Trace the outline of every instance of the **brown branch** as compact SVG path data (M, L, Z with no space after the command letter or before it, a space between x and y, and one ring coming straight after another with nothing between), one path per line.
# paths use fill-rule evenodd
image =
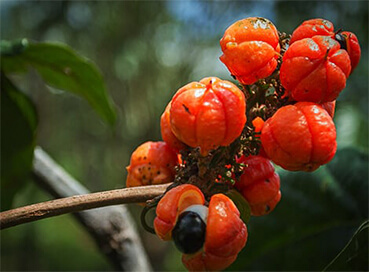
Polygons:
M0 213L0 229L4 229L21 224L59 215L91 209L101 207L120 204L137 203L144 202L164 193L169 184L165 184L161 185L155 185L120 189L108 191L73 196L44 202L22 207L6 211Z
M103 254L110 260L117 270L124 271L152 271L152 269L137 232L134 221L131 217L126 206L124 205L104 207L102 206L136 202L143 202L163 193L168 185L164 185L127 189L116 190L90 194L86 188L72 177L39 147L35 151L33 170L33 175L38 184L56 198L60 199L19 208L0 213L0 230L21 224L53 216L72 212L83 226L95 240ZM95 209L91 208L102 207Z
M134 221L128 210L127 205L115 205L77 212L73 214L81 225L91 236L97 244L100 250L114 266L116 270L123 271L152 271L151 265L142 244ZM34 153L33 176L37 184L56 198L61 198L76 195L84 195L90 193L85 187L71 176L60 166L45 152L38 146Z

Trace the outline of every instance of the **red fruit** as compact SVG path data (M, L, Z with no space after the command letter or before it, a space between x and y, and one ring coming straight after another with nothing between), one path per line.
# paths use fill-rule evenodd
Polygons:
M292 34L290 41L290 45L294 43L295 41L300 40L306 38L311 38L318 35L321 36L328 36L333 38L335 34L334 32L334 28L333 24L329 21L324 19L318 18L314 19L312 19L305 21L299 26L296 28Z
M249 156L247 157L243 156L237 159L237 163L243 163L245 166L243 170L243 174L241 175L240 180L236 184L236 189L241 189L255 183L257 181L264 180L271 177L275 171L274 167L270 160L264 157L256 155L257 156Z
M208 209L204 206L205 200L201 191L195 186L189 184L185 184L176 187L167 192L159 202L156 211L157 216L154 221L154 225L155 231L159 237L164 240L171 240L173 230L173 238L180 250L186 251L199 250L190 254L183 254L182 260L187 269L191 271L197 271L222 270L228 266L236 259L237 255L245 245L247 238L247 230L246 226L240 218L240 214L234 203L226 196L222 194L213 195L210 200ZM205 235L204 244L197 249L186 243L186 237L192 233L196 237L200 235ZM192 230L185 227L192 228L199 223L198 218L206 221L206 228L205 233L197 228ZM188 240L194 237L187 237ZM192 213L189 217L187 213Z
M193 82L188 84L177 91L172 100L170 111L170 122L172 131L177 138L184 143L194 148L199 147L202 155L207 155L210 150L215 149L220 146L227 146L240 136L246 121L246 117L245 113L246 107L244 94L237 86L230 82L221 80L215 77L203 78L200 82Z
M279 202L281 198L281 193L279 190L278 192L274 198L266 203L263 203L254 205L250 205L250 206L252 213L253 216L261 216L269 213L274 210L275 207Z
M246 244L247 238L247 229L245 224L240 218L240 214L234 203L226 196L222 194L217 194L212 196L209 205L209 209L207 222L205 242L203 250L191 255L187 254L183 254L182 261L183 263L189 271L216 271L223 270L236 260L238 254Z
M261 156L250 156L246 157L242 156L238 161L238 163L244 163L245 167L241 176L238 182L236 182L235 186L245 198L249 204L251 209L251 214L260 216L271 212L277 204L279 200L275 202L276 197L279 192L280 186L280 180L279 176L275 171L274 167L269 160Z
M229 27L225 32L223 38L219 41L223 52L223 55L219 58L227 67L233 76L234 76L243 84L253 84L258 80L267 77L273 73L277 65L277 61L280 50L279 38L277 30L273 23L264 18L256 17L251 17L236 22Z
M175 176L175 171L174 167L178 164L178 156L171 147L164 142L146 142L138 147L131 155L130 165L126 168L128 172L126 183L126 187L131 187L155 184L160 184L172 182Z
M282 84L295 101L307 101L321 103L332 101L336 99L341 91L345 88L346 80L349 75L351 69L349 56L345 50L340 49L339 43L329 37L323 36L315 36L312 38L308 38L296 41L287 50L284 55L280 71L280 79Z
M335 35L335 39L340 43L341 47L341 49L345 49L348 53L350 58L351 64L351 74L353 71L357 66L360 60L361 56L361 49L357 38L355 34L351 32L343 31L345 32L338 33Z
M315 36L327 36L332 38L339 42L340 48L346 50L350 56L351 66L351 74L358 64L361 56L361 51L359 43L357 38L354 33L345 31L341 32L340 31L335 33L333 25L330 21L323 19L317 18L319 19L314 19L308 20L304 22L297 28L296 28L291 37L289 45L292 45L296 41L306 38L311 38Z
M328 163L333 157L336 151L336 132L334 124L329 114L319 105L308 102L299 102L294 105L290 105L282 107L270 118L266 121L262 130L261 139L262 145L269 158L275 163L287 170L294 171L314 171L321 165Z
M175 226L178 217L181 212L187 208L192 205L204 205L205 199L200 189L193 185L188 184L184 184L176 187L167 192L164 196L159 202L157 206L156 211L157 216L154 221L154 225L155 231L159 238L163 240L170 240L172 237L172 231Z
M180 142L177 138L173 133L171 128L170 119L170 115L171 101L167 106L161 117L161 123L160 121L162 139L170 146L175 150L178 152L186 147L185 146L181 141Z

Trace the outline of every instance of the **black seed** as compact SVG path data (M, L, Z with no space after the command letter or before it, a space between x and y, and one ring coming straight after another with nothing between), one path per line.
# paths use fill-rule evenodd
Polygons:
M175 244L179 251L186 254L190 254L195 253L202 248L203 244L204 244L205 238L206 225L199 215L197 213L190 211L184 212L180 215L176 224L172 232L172 236Z
M340 33L339 33L335 35L335 39L340 45L341 49L343 49L347 51L347 42L344 36Z
M269 183L271 181L269 179L265 179L265 182Z

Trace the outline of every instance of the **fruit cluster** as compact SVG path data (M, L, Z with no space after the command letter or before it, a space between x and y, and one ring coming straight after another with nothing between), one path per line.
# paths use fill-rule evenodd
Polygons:
M164 195L149 202L147 207L156 207L156 217L154 221L154 231L161 240L172 240L183 254L182 261L188 270L222 270L231 264L245 245L247 238L247 222L249 215L260 216L270 213L281 199L280 180L273 163L289 171L313 171L333 158L336 151L336 132L333 118L337 97L346 85L346 80L358 64L360 57L360 48L357 37L351 32L335 31L332 23L323 19L314 19L306 21L296 28L292 35L278 32L274 24L265 18L253 17L234 22L225 32L220 42L223 53L220 59L239 83L239 87L231 82L213 76L185 85L176 92L161 117L161 131L163 142L146 142L134 151L128 168L126 187L173 182ZM149 229L144 219L144 226Z

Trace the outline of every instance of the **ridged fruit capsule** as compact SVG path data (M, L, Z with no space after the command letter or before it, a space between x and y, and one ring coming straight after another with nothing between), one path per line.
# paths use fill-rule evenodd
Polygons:
M126 183L126 187L132 187L156 184L162 184L171 182L174 180L175 172L175 167L178 163L178 157L174 150L169 145L164 142L153 142L149 141L141 145L131 154L130 165L126 168L128 172Z
M355 68L356 68L360 60L361 56L361 50L360 45L358 41L358 39L354 33L346 31L345 31L338 33L335 35L335 39L340 43L341 48L347 51L349 55L351 64L351 70L350 74L352 73Z
M186 268L190 271L218 271L224 269L234 262L238 254L246 244L247 238L247 228L243 221L240 218L240 214L234 203L226 196L222 194L216 194L211 197L209 204L205 240L203 249L196 253L190 254L183 254L182 261Z
M155 231L159 238L166 241L171 240L172 236L172 231L175 226L177 222L178 217L184 210L190 206L195 205L204 205L205 201L204 196L199 188L193 185L188 184L184 184L173 188L167 192L159 202L156 209L156 217L154 220L154 227Z
M247 157L243 156L236 161L245 165L241 176L235 185L236 189L240 191L250 206L252 215L257 216L263 215L271 212L274 208L280 199L280 195L277 202L274 201L280 193L280 180L279 176L275 171L274 167L270 160L260 156L249 156Z
M325 19L320 18L316 18L314 19L310 19L305 21L296 28L293 32L290 41L290 45L294 43L295 41L300 40L306 38L311 38L315 36L328 36L333 38L335 34L334 32L334 28L333 24L329 21Z
M161 135L163 140L177 152L185 148L185 144L182 143L173 133L171 128L170 119L170 114L171 102L170 102L161 116L161 120L160 124L161 128Z
M246 108L245 98L243 93L237 86L230 82L221 80L215 77L203 78L200 82L192 82L179 89L172 99L170 111L170 123L172 131L177 138L182 142L194 148L199 147L200 151L203 156L207 155L209 151L215 149L220 146L226 146L230 144L239 137L244 127L246 120L245 112Z
M294 171L314 171L320 166L329 162L335 155L337 145L336 140L336 132L334 124L330 115L320 105L309 102L298 102L298 103L281 107L273 116L266 121L263 127L261 137L262 145L267 155L273 162L287 170Z
M312 38L307 38L294 42L287 50L284 55L280 71L280 79L282 84L286 89L289 95L296 101L308 101L318 103L322 103L335 100L346 85L346 80L350 73L351 68L349 56L345 50L340 49L339 43L327 36L315 36Z
M280 49L278 31L272 22L264 18L258 17L250 17L238 21L231 25L225 32L220 42L221 48L224 54L219 58L223 62L234 77L243 84L249 85L254 83L258 80L267 77L272 74L276 67Z
M290 45L299 40L306 38L311 38L315 36L326 36L330 37L335 40L340 44L340 48L346 50L349 54L351 65L351 74L358 64L361 57L361 51L359 43L357 38L355 34L351 32L338 30L340 31L335 32L333 24L329 21L321 18L312 19L305 21L299 26L295 29L291 37L290 41Z

